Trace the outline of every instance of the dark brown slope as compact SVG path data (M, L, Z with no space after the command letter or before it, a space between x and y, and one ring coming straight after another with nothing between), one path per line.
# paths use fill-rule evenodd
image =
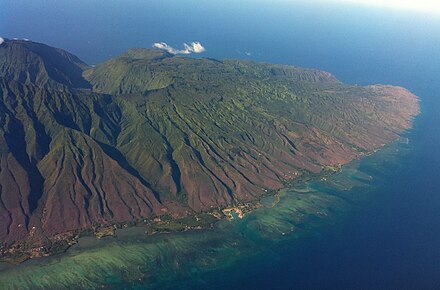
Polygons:
M16 80L24 84L33 84L40 87L44 86L48 86L60 88L63 86L84 88L89 86L88 82L82 77L82 71L89 66L75 56L63 50L55 48L39 43L29 41L19 40L10 41L6 39L1 45L0 54L0 75L9 80Z
M417 98L403 88L381 85L364 87L344 85L329 73L296 67L232 60L191 59L172 56L162 51L135 49L96 67L89 68L75 57L61 50L30 42L8 40L0 46L0 207L0 239L7 250L13 242L34 242L38 247L45 239L54 240L62 233L167 214L177 217L195 211L206 211L238 202L254 200L267 191L281 188L286 181L294 179L306 172L319 172L324 166L344 164L391 141L411 126L412 119L419 111Z
M0 54L4 55L0 81L0 117L1 121L0 136L0 187L1 191L0 214L0 237L2 242L7 244L34 236L37 240L76 229L91 228L93 224L102 224L125 221L161 214L166 208L161 205L158 198L146 181L138 177L135 172L112 152L110 157L105 145L87 135L92 129L97 134L105 135L100 128L91 128L95 126L104 128L119 118L118 108L112 105L109 97L93 95L85 89L90 86L82 77L83 69L88 67L75 57L64 51L36 43L20 41L6 41L0 48ZM99 120L99 114L106 114L106 109L101 107L106 107L109 111L104 122Z

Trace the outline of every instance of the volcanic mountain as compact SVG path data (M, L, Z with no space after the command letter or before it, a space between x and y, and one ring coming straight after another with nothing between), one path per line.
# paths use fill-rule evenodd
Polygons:
M68 52L35 42L6 39L0 46L0 236L3 254L31 241L36 245L59 239L60 235L94 227L168 215L177 218L196 212L205 212L242 202L256 200L267 191L281 189L286 182L297 178L308 172L320 172L325 166L339 166L387 144L412 125L412 119L419 111L418 98L404 88L384 85L360 86L343 84L329 73L318 70L240 60L195 59L175 56L159 50L134 49L95 67L89 66Z

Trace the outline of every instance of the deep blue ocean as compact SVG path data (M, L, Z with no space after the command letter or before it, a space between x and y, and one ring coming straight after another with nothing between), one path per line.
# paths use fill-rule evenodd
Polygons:
M378 83L404 86L421 98L422 114L417 118L414 129L408 133L413 149L401 162L399 169L391 172L378 184L376 197L354 212L333 230L326 230L295 247L286 242L278 245L273 250L279 259L260 257L241 262L234 268L208 274L204 279L207 284L200 284L183 281L188 289L209 285L213 288L268 289L440 289L440 16L402 11L316 1L249 0L235 1L143 1L139 0L113 1L47 1L0 0L0 36L10 38L26 38L66 49L90 64L96 64L133 47L149 47L156 42L162 42L180 48L183 42L200 41L207 51L194 57L242 58L323 69L332 73L343 82L362 85Z

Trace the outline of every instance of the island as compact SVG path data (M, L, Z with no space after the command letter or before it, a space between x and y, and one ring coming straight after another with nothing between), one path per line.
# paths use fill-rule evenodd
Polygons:
M80 236L94 234L99 238L114 234L116 228L143 223L150 234L158 232L195 230L211 226L217 220L239 218L258 206L261 197L273 194L287 185L309 178L325 178L349 162L373 152L396 139L411 126L414 118L420 111L418 98L406 89L388 85L361 86L344 84L329 72L292 66L231 59L192 58L176 56L161 50L140 48L132 49L93 68L65 50L30 41L4 39L0 49L0 260L13 263L61 252L76 242Z

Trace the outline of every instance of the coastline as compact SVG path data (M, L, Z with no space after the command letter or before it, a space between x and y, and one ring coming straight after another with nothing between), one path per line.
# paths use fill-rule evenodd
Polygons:
M138 283L149 289L156 289L169 283L181 275L193 275L193 266L200 270L196 273L214 272L231 267L244 259L258 259L279 242L307 243L308 238L319 232L329 230L338 230L338 225L345 220L347 216L374 197L371 193L372 185L378 182L375 173L379 178L391 163L397 165L400 159L410 148L405 142L393 142L382 150L365 158L357 159L345 165L340 173L334 175L328 180L313 178L293 188L288 187L276 192L281 202L273 207L276 196L268 196L263 200L264 206L255 210L241 219L237 218L231 221L225 219L217 220L213 229L190 230L183 232L170 232L166 234L146 235L144 226L122 228L116 231L116 237L105 237L100 240L92 236L83 237L64 254L30 260L17 266L6 264L0 265L0 282L10 287L4 289L65 288L70 289L74 285L92 288L114 289L114 287L130 287ZM56 280L44 278L48 270ZM365 165L374 171L364 171Z
M213 229L216 222L223 220L233 220L232 212L237 212L237 217L242 218L248 213L256 209L261 207L261 200L269 196L275 196L283 189L305 182L309 181L314 178L319 179L328 177L329 173L333 174L338 171L323 171L319 173L307 173L289 182L285 182L283 188L276 190L271 190L260 196L257 200L246 202L238 202L233 206L219 207L209 212L194 213L182 218L174 218L170 215L165 215L151 219L143 219L108 225L100 225L93 229L81 229L69 232L59 234L51 239L47 239L47 246L32 247L32 241L18 242L9 247L0 247L0 263L7 263L13 265L18 265L31 259L36 259L65 253L72 246L78 243L79 239L85 237L92 237L99 239L106 237L117 236L116 230L131 227L144 227L145 231L145 235L152 236L150 235L195 231L205 229Z
M73 231L59 234L52 238L47 240L47 246L32 247L32 241L19 242L14 244L10 247L4 247L0 248L0 263L6 263L12 265L19 265L31 259L35 259L57 255L61 255L67 252L70 248L78 243L81 238L90 237L100 240L105 237L117 237L117 230L134 227L143 227L146 236L193 231L208 230L214 229L216 223L223 220L227 220L231 221L235 218L241 219L254 210L262 207L262 200L268 197L277 197L284 190L312 181L325 181L330 180L331 176L339 172L346 166L353 162L374 154L400 139L410 128L400 134L398 138L373 150L366 152L360 152L358 157L345 164L340 164L333 166L322 166L321 172L315 173L308 171L302 171L302 174L294 179L284 181L282 188L277 190L269 190L253 201L243 202L237 202L234 206L219 207L208 212L192 213L185 217L178 218L174 218L170 215L165 215L151 219L142 219L108 225L98 225L92 229L80 229ZM272 205L275 207L279 201Z

